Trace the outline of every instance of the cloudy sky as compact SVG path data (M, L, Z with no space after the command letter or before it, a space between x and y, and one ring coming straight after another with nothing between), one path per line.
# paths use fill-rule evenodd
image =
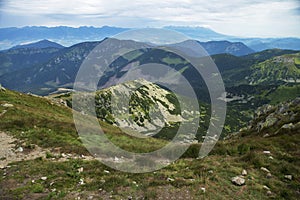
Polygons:
M220 0L133 0L74 0L70 1L62 0L0 0L0 27L25 26L41 25L46 26L57 26L62 25L78 27L79 26L102 26L104 25L126 27L160 27L168 25L185 26L203 26L208 27L218 32L231 35L250 37L256 36L263 37L295 36L300 37L300 0L232 0L228 1Z

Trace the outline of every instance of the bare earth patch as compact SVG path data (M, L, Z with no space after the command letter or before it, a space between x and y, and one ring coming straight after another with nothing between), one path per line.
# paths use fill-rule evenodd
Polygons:
M26 150L28 149L20 151L20 149L16 149L15 142L18 140L3 132L0 132L0 168L2 168L6 167L9 163L19 161L26 160L30 160L34 159L38 157L45 157L46 153L46 152L36 145L34 149Z

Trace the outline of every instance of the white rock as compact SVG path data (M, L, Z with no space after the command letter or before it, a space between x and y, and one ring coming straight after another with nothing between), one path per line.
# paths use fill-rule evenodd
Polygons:
M263 151L264 154L271 154L271 152L269 151Z
M175 180L171 178L167 178L167 181L172 182L176 181Z
M265 172L267 173L271 173L270 172L267 168L263 167L260 168L260 169Z
M80 173L84 172L83 171L83 167L79 168L77 171Z
M206 192L206 188L202 187L199 189L203 192L201 193L205 193Z
M247 176L248 173L247 172L244 168L242 171L242 176Z
M85 184L83 179L80 179L79 183L80 185L84 185Z
M115 156L114 159L115 162L119 162L121 160L119 158Z
M13 104L6 103L2 104L3 107L10 108L15 106Z
M235 178L234 176L231 180L232 183L236 185L240 186L245 184L245 179L241 177L237 176Z
M269 156L269 159L273 160L274 158L271 156Z
M104 169L104 173L109 174L110 172L111 171L105 170Z
M45 181L46 179L47 181L47 177L41 177L41 180Z
M213 174L213 170L209 170L208 172L209 174Z
M22 153L24 149L21 147L19 147L19 149L18 147L16 151L21 153L21 151Z
M269 190L271 189L267 186L265 185L264 184L263 189L268 190Z
M267 191L267 195L272 195L272 193L269 189L269 191Z
M236 185L241 186L245 184L245 179L241 177L237 176L235 178L234 176L231 180L232 183Z
M292 175L285 175L284 178L290 180L292 180L293 176L292 178Z

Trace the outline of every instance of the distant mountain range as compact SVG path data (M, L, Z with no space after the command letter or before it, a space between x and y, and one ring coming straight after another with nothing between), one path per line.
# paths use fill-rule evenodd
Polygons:
M8 28L0 28L0 49L8 49L14 46L26 43L47 39L65 46L70 46L80 42L91 41L99 41L103 39L131 29L125 28L104 26L99 28L93 27L82 27L76 28L63 26L55 27L47 27L39 26L41 27L31 26L33 27L14 28L16 27ZM232 42L242 42L252 49L258 51L275 48L296 50L300 50L300 38L243 38L225 35L216 32L210 29L202 27L185 27L167 26L166 29L168 29L180 32L190 37L201 42L214 41L222 41L226 40Z
M10 49L28 49L26 48L33 49L37 49L52 48L56 48L60 49L65 47L57 43L56 43L45 39L40 41L32 43L31 43L20 45L15 46Z

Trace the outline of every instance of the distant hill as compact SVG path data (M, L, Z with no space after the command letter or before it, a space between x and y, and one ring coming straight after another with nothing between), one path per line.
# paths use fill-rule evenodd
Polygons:
M297 83L295 82L300 82L300 53L296 53L298 54L289 54L275 57L265 61L252 66L251 69L251 73L249 77L246 79L248 79L250 84L254 84L267 83L269 84L278 82L279 81Z
M45 40L43 40L36 42L27 44L19 45L13 47L10 49L37 49L52 48L56 48L60 49L65 47L57 43L44 39Z
M41 48L43 49L36 48L30 49L32 48L22 48L18 49L12 49L4 51L0 51L0 76L9 73L33 67L34 65L43 63L49 60L55 56L56 55L60 54L61 49L57 48Z
M209 54L209 55L213 55L222 53L226 53L238 56L246 55L252 53L254 53L254 50L253 50L244 44L240 42L219 41L211 41L209 42L199 42L203 47Z

